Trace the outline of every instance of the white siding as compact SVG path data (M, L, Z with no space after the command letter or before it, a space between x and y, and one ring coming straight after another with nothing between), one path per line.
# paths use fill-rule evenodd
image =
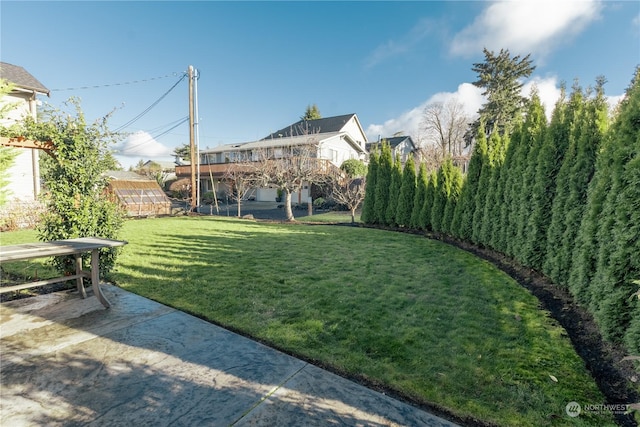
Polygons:
M341 130L348 133L351 137L353 139L358 143L364 152L366 141L367 141L366 137L362 132L354 116Z
M25 202L36 200L38 194L40 190L40 185L39 166L38 162L39 156L39 150L34 149L14 148L19 153L12 166L8 171L9 185L5 188L9 191L8 200L21 201ZM21 120L30 114L30 107L34 110L33 114L35 115L35 102L31 100L31 105L29 99L19 95L9 94L4 97L0 102L3 104L11 104L17 107L8 112L4 118L0 120L0 124L7 126Z
M343 135L339 135L323 141L320 147L320 158L330 160L335 166L339 167L346 160L354 158L359 158L358 152L345 140Z

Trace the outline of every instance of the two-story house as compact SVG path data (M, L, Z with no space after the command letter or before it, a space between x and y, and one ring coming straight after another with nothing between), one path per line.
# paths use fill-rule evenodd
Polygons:
M304 147L312 147L311 157L325 161L334 167L339 167L345 160L352 159L365 160L367 139L356 113L313 120L301 120L266 136L260 140L234 144L228 144L200 151L200 193L215 191L221 195L227 190L223 178L231 163L241 161L257 161L266 154L271 158L283 157ZM274 201L277 196L277 188L255 188L247 197L260 201ZM191 172L191 165L176 166L176 176L187 177ZM306 188L299 194L292 194L292 200L307 200L310 190Z
M385 142L390 146L393 158L399 157L403 165L405 163L410 155L414 155L418 147L410 136L403 135L401 136L394 136L380 139L380 141L367 144L367 152L370 152L375 146Z
M0 125L7 127L14 123L22 120L28 116L35 118L37 113L38 95L50 95L50 91L34 77L22 67L0 61L0 78L13 86L11 92L3 97L0 102L3 106L9 104L10 108L0 120ZM5 188L8 194L9 204L26 204L35 202L40 191L39 156L42 152L37 148L31 147L28 140L21 146L17 142L9 143L8 139L4 137L2 145L12 145L18 153L7 173L9 183Z

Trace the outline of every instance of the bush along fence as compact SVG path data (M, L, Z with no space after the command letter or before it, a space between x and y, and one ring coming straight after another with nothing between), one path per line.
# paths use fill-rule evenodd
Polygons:
M507 254L521 264L545 274L558 286L569 290L577 301L592 313L605 339L617 344L623 344L631 354L640 354L640 304L637 281L640 277L640 69L638 69L624 99L610 116L601 81L587 93L575 84L569 96L561 95L548 124L539 97L533 93L524 117L509 134L492 133L486 136L484 125L479 127L466 176L449 159L436 171L429 173L423 164L416 168L411 160L402 170L398 159L394 160L389 145L383 144L371 156L368 168L366 196L362 210L362 221L367 224L400 227L441 233Z

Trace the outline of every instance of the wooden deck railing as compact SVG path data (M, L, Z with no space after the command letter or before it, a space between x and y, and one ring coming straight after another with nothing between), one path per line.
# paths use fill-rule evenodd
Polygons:
M235 167L242 166L242 163L221 163L217 164L200 164L200 171L201 177L204 175L208 176L210 174L218 178L223 176L231 165L234 165ZM318 164L318 168L324 172L335 171L337 168L329 159L315 159ZM177 177L189 177L191 173L191 165L182 165L180 166L176 166L175 171Z

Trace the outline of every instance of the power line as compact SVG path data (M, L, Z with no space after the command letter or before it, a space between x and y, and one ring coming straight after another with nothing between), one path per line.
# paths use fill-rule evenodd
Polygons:
M180 74L184 74L184 72L179 73L176 72L163 76L149 78L124 82L107 84L86 86L77 87L73 88L57 89L52 89L51 92L72 91L78 90L95 89L117 86L129 85L134 84L143 83L147 82L176 76Z
M123 129L131 125L141 118L157 105L161 101L183 80L188 76L184 73L179 80L167 91L159 98L146 109L128 122L117 128L114 132L118 132Z
M176 128L183 124L189 120L189 116L187 116L167 124L156 128L158 130L166 126L170 126L169 128L155 135L151 135L148 131L149 137L133 145L127 146L127 150L133 150L144 145L165 135Z

